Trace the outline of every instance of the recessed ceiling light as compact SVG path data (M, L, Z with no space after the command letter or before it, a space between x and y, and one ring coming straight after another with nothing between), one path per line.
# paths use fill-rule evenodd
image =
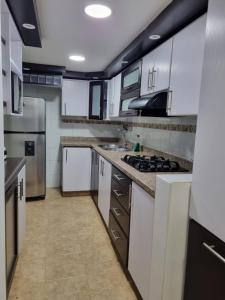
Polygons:
M31 69L27 67L23 67L23 70L28 71Z
M156 35L151 35L150 34L149 39L154 40L160 39L162 37L160 35L154 34Z
M22 25L25 29L34 30L36 28L35 25L27 23L25 23Z
M97 18L106 18L110 16L112 12L110 8L104 5L98 4L93 4L86 6L84 10L86 14L92 17Z
M74 61L81 62L85 61L85 57L81 55L72 55L68 57L70 58L69 59Z

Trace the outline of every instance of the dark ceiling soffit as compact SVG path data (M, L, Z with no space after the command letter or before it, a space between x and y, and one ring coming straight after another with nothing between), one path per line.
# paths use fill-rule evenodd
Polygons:
M7 4L15 22L23 42L25 46L37 47L41 48L42 47L41 42L41 38L39 20L37 12L36 1L37 0L6 0ZM28 30L22 27L23 22L24 23L29 23L35 25L36 28L33 30Z
M113 77L119 73L129 65L136 61L151 51L159 45L174 35L179 31L202 15L207 12L208 6L208 0L174 0L171 4L167 6L149 26L117 57L109 64L105 70L106 75L109 77ZM159 34L162 38L159 40L150 40L149 36L153 34ZM128 61L129 63L125 65L121 62Z
M40 64L28 63L24 62L23 65L23 72L26 73L45 74L64 75L66 71L64 66L60 66L48 65Z
M103 72L85 72L65 71L64 78L87 80L100 79L109 79L116 75L133 63L138 60L168 39L202 15L207 12L208 6L208 0L175 0L162 11L156 19L117 57L113 60ZM149 37L152 34L159 34L163 37L159 40L150 40ZM126 64L122 63L125 61L129 62Z
M66 71L63 77L67 79L71 79L88 80L103 80L107 79L104 72L82 72L70 71Z

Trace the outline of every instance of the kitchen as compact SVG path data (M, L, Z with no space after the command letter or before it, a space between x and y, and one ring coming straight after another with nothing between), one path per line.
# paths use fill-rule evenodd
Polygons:
M225 252L223 167L224 142L222 138L224 104L222 93L224 74L225 4L218 0L195 0L125 1L119 3L109 0L98 2L83 1L1 0L1 97L0 147L2 155L0 159L1 222L0 265L0 300L35 299L108 299L179 300L224 299Z

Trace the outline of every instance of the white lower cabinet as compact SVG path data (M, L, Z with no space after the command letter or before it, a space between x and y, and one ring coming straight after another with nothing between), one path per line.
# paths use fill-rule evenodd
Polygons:
M151 262L152 245L153 227L154 200L150 195L143 190L143 189L133 182L132 185L132 199L131 208L130 231L130 239L129 250L128 265L128 269L141 295L144 300L149 300L149 290Z
M62 170L62 192L85 191L90 191L91 183L91 148L67 147L63 147Z
M99 162L99 184L98 203L98 207L101 214L107 226L108 226L109 222L110 199L111 197L111 181L112 165L102 157L100 155Z
M25 236L26 228L26 167L24 166L21 170L18 175L18 253L20 253L21 252Z

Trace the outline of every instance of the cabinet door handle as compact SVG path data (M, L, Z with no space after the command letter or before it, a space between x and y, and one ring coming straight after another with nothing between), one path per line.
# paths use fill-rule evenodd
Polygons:
M148 77L148 88L151 89L152 87L152 73L149 68Z
M2 35L1 37L1 41L4 46L6 45L6 40Z
M153 66L152 77L152 88L155 88L156 86L156 72L157 72L154 68Z
M67 114L67 110L66 103L64 103L64 109L65 117Z
M121 236L119 232L115 230L111 229L111 232L114 239L115 240L121 239Z
M219 253L214 250L215 248L215 246L213 245L208 245L207 243L203 242L203 246L212 254L216 257L224 264L225 264L225 258L219 254Z
M117 197L120 197L124 195L118 192L120 191L117 190L113 190L113 191Z
M126 179L125 178L118 176L120 175L114 174L113 173L113 177L114 177L119 181Z
M117 217L121 216L122 214L120 209L118 208L112 208L113 211Z
M129 188L129 210L131 207L131 203L132 199L131 201L132 197L132 186L130 183Z
M67 164L68 153L68 149L66 149L66 162Z
M169 91L168 95L167 106L167 111L171 111L172 103L172 91Z
M102 161L102 176L104 176L104 161Z
M24 193L23 188L23 178L20 183L20 200L23 200Z

